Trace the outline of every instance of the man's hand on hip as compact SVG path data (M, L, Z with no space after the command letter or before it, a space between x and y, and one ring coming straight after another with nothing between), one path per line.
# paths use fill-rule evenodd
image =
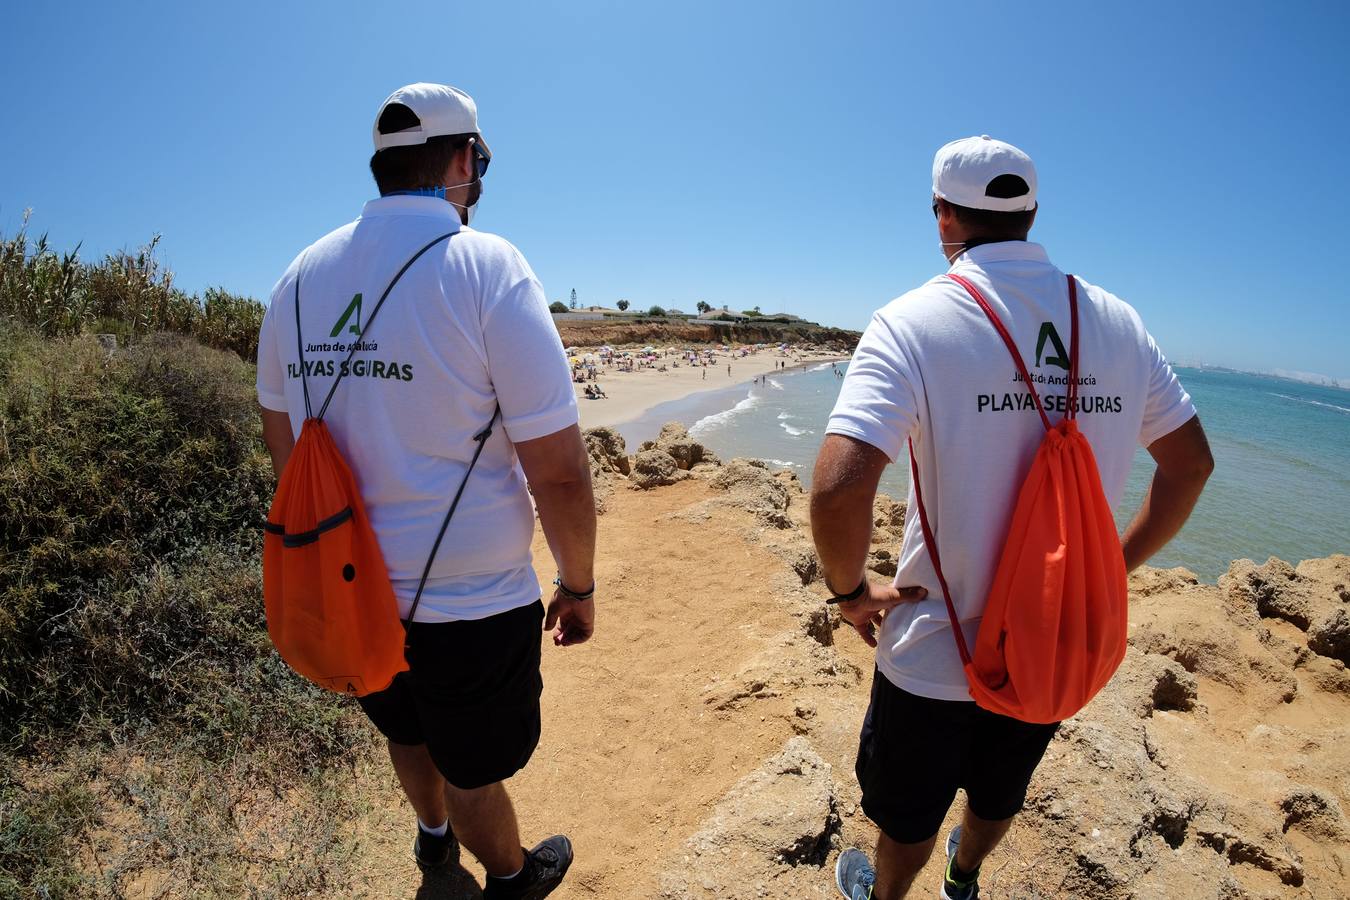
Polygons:
M838 607L843 618L851 624L870 647L877 647L876 633L890 610L902 603L920 601L926 597L926 589L919 587L909 587L898 589L890 585L879 585L868 582L866 592L855 601L838 603Z
M569 646L582 643L590 638L594 631L595 603L594 598L582 601L576 600L563 594L560 590L556 590L547 608L546 618L543 626L544 630L553 632L553 639L556 646Z

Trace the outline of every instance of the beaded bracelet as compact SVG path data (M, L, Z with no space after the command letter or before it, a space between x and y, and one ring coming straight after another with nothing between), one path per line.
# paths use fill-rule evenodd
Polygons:
M576 592L565 586L560 577L554 579L554 584L562 595L576 601L581 602L592 599L595 591L595 583L586 591L582 592Z

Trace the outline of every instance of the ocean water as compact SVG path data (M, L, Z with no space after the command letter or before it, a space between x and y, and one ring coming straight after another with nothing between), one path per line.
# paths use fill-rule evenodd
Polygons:
M1216 458L1216 469L1192 517L1178 537L1150 561L1155 566L1185 566L1207 581L1215 580L1236 559L1276 556L1291 561L1350 552L1350 391L1243 373L1182 368L1177 371L1195 402ZM713 391L658 406L636 421L618 427L631 447L655 436L663 422L680 421L725 459L737 456L757 457L797 473L807 484L841 380L828 362L771 376L762 384ZM1125 497L1115 514L1122 529L1140 505L1153 471L1152 459L1141 449L1137 454ZM909 486L906 462L887 467L880 489L903 498Z

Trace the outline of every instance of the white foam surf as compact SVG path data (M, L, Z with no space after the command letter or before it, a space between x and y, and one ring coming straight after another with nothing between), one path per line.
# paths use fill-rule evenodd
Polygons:
M760 404L760 396L750 395L739 402L731 408L699 419L689 430L691 435L698 436L710 430L714 430L723 427L740 415Z

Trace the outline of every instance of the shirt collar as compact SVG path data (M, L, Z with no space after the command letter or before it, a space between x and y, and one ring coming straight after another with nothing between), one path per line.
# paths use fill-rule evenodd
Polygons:
M406 215L429 217L452 221L458 228L461 224L458 210L447 201L434 197L405 196L384 196L367 201L364 205L361 214L362 218L383 216Z
M977 267L983 267L990 263L1017 261L1028 261L1049 264L1048 255L1042 245L1033 242L1021 241L1004 241L979 245L960 254L951 265L950 271L966 265L973 265Z

